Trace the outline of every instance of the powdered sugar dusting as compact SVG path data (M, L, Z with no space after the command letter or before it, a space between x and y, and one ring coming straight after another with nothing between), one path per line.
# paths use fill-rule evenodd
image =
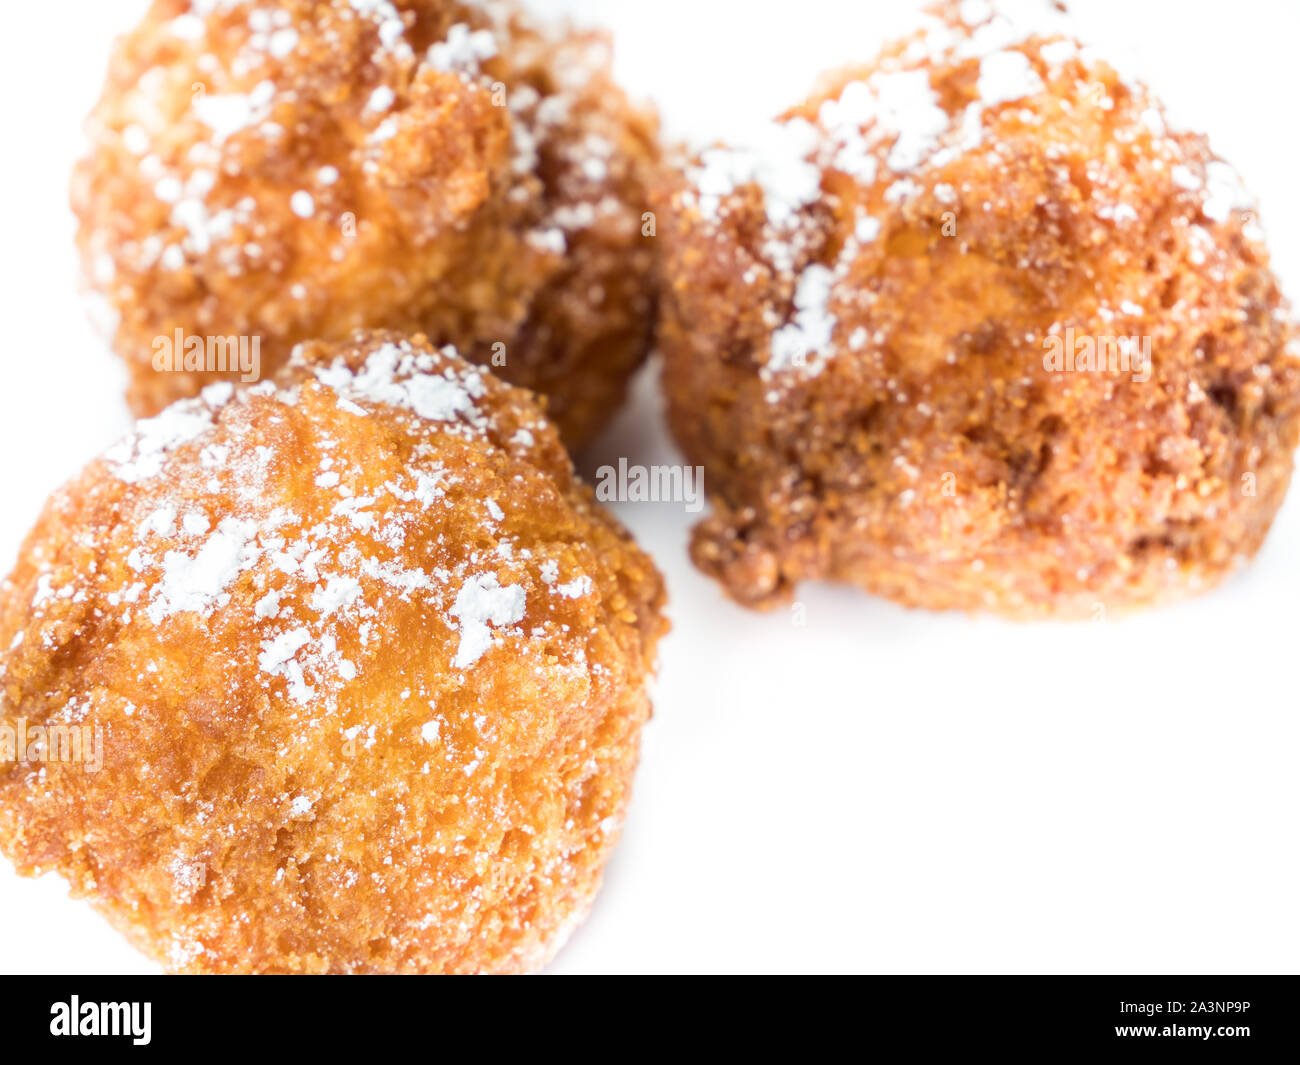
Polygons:
M551 632L546 618L566 600L584 599L595 590L590 578L576 573L560 585L556 560L508 539L499 491L462 484L464 476L491 476L492 464L453 473L442 460L439 438L455 438L519 462L519 431L502 431L494 444L497 416L484 409L489 389L480 371L453 351L378 340L347 358L309 362L301 350L285 377L239 390L222 383L138 426L137 432L105 455L106 471L131 487L147 500L127 522L135 541L125 561L130 580L103 596L119 623L161 627L183 617L198 625L229 624L221 613L237 609L256 636L253 662L266 687L306 713L333 712L382 642L382 626L407 603L451 641L448 666L470 671L492 646ZM339 447L328 419L353 419L345 404L369 418L387 418L388 433L407 434L411 442L400 470L376 481L374 471ZM32 607L39 613L88 596L86 583L57 584L53 570L38 575ZM527 632L523 626L529 585L550 586L556 597ZM417 552L410 540L415 532L440 544L436 564ZM310 418L315 458L301 454L302 418ZM301 423L288 435L258 432L289 421ZM458 521L455 543L442 540L443 522ZM300 486L286 494L284 477L300 478ZM583 669L581 654L570 668Z
M251 542L256 532L255 523L231 518L223 521L216 532L212 533L193 556L181 551L169 551L163 560L161 581L147 610L148 618L156 625L173 614L191 612L207 615L215 607L224 605L229 599L226 589L242 569L257 557Z
M275 86L270 80L261 82L248 94L203 94L192 103L195 117L211 129L214 142L219 145L240 132L266 120L270 116L271 105L275 95Z
M341 403L347 402L363 410L366 403L379 403L410 410L427 420L451 422L462 416L471 423L482 421L474 403L475 397L483 394L482 376L476 372L458 375L450 371L439 374L432 372L432 360L427 356L403 350L396 344L385 344L369 356L363 370L355 375L340 362L331 368L316 370L316 378L339 394Z
M767 372L775 372L796 367L807 368L810 373L816 374L833 352L832 340L836 319L829 308L835 277L830 269L818 263L806 268L800 279L794 299L796 311L793 321L774 332Z
M861 292L837 293L861 258L889 254L883 240L894 218L911 227L917 214L942 222L945 237L955 235L965 193L950 167L978 152L990 167L1006 167L1004 135L1049 121L1040 98L1049 91L1064 96L1063 108L1075 106L1110 111L1117 105L1109 96L1083 98L1083 76L1066 64L1097 64L1098 56L1072 40L1073 24L1053 0L967 0L925 16L917 33L819 103L810 122L807 109L775 124L756 146L707 149L687 172L689 185L679 199L684 210L694 208L705 227L723 226L732 212L742 209L744 189L757 186L764 200L762 237L744 250L759 260L742 275L748 285L770 277L765 314L771 329L770 348L761 369L769 401L778 401L783 388L820 375L836 356L837 297L851 303ZM1138 105L1130 136L1151 138L1152 150L1176 186L1199 195L1204 216L1217 224L1255 207L1232 167L1217 161L1198 162L1171 130L1162 109L1137 81L1127 82ZM1108 164L1099 159L1089 172L1090 215L1107 225L1131 227L1142 223L1138 211L1123 198L1127 182L1121 173L1102 179ZM847 349L864 353L875 341L875 331L856 329ZM828 234L848 214L848 228L841 232L833 260L824 250ZM843 176L858 186L845 199ZM1256 240L1260 230L1248 224L1241 231ZM786 299L794 306L788 315L781 310ZM1099 69L1097 81L1115 76ZM943 78L945 98L935 90Z
M409 235L417 249L437 238L436 207L402 202L391 233L377 229L360 234L342 218L361 189L378 200L393 203L391 143L401 134L413 91L434 72L459 79L472 93L489 94L506 109L514 148L510 176L491 195L534 219L531 241L546 253L565 255L571 232L606 222L639 229L643 204L627 198L626 154L607 133L617 109L576 106L609 65L604 45L558 27L548 30L522 19L510 6L485 1L458 5L462 19L447 28L444 38L414 52L412 30L432 16L391 0L328 0L309 18L295 19L283 5L194 0L187 13L158 25L142 24L138 42L154 43L154 33L179 54L166 64L141 69L126 114L103 104L92 119L97 165L103 160L104 180L119 170L107 153L125 148L133 157L129 175L139 196L151 194L168 206L172 234L125 211L138 230L123 234L123 213L85 209L84 265L104 303L105 329L121 334L123 305L147 301L160 276L195 271L195 302L239 275L269 269L280 275L280 255L324 250L335 264L384 252ZM286 336L311 335L312 302L303 283L286 277L276 299L303 305L268 308L263 327ZM312 137L322 104L308 88L327 85L328 109L346 134L333 159L314 159ZM195 128L182 129L183 140L161 136L176 102ZM269 160L298 159L303 170L293 185ZM544 157L560 160L564 174L538 175ZM358 30L369 55L345 54ZM555 78L536 79L535 65L543 59ZM308 236L301 220L330 220ZM339 92L354 77L361 92Z
M762 191L770 224L777 227L787 225L799 210L817 200L821 191L821 170L808 158L817 144L818 133L810 123L798 121L771 124L753 146L740 149L715 148L702 153L700 167L693 176L700 195L700 211L706 218L718 219L724 200L746 184L757 184Z
M450 27L446 40L430 47L428 54L429 64L438 70L475 73L479 71L481 63L497 56L498 46L494 35L488 30L474 30L463 22Z
M526 600L524 589L520 585L501 586L495 574L487 574L467 579L458 593L450 614L461 622L460 644L452 664L455 669L468 669L495 643L491 628L503 628L517 624L524 619Z
M176 404L150 419L139 422L133 435L104 453L104 458L119 479L128 483L135 483L158 476L168 453L184 444L195 440L212 426L213 411L228 402L231 394L230 386L216 385L206 389L201 398Z
M990 107L1018 100L1041 92L1045 87L1027 56L1020 51L1001 51L981 59L980 75L977 86L983 105Z

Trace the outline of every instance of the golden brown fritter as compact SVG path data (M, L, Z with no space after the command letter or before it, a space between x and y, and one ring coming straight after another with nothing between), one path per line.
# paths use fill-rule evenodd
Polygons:
M175 971L198 973L522 972L543 965L589 908L624 817L642 726L651 713L646 688L663 622L663 584L652 563L576 478L558 436L529 396L426 341L379 333L340 347L305 344L276 380L241 390L220 382L148 421L52 498L0 594L0 738L27 737L0 762L0 847L24 874L56 870L147 952Z
M541 31L506 0L478 3L443 0L156 0L144 21L118 43L102 98L87 125L93 149L75 172L72 196L86 276L108 303L116 349L131 368L130 402L138 414L151 414L222 376L219 357L189 364L192 372L157 372L155 342L175 335L259 337L262 374L272 374L299 340L344 340L357 327L420 331L544 396L569 445L587 441L621 403L627 381L646 354L653 322L652 249L642 234L646 172L657 160L655 120L630 104L608 75L608 44L601 35Z
M1144 604L1211 585L1258 550L1286 493L1300 432L1300 357L1293 321L1269 266L1248 195L1200 136L1174 129L1150 94L1062 34L1054 13L1026 28L976 3L938 9L914 36L890 48L872 65L836 75L806 104L783 117L757 148L704 151L663 194L665 379L673 429L691 462L705 464L716 511L695 533L692 557L742 604L768 607L787 600L800 579L836 578L915 607L995 610L1011 615L1082 615Z

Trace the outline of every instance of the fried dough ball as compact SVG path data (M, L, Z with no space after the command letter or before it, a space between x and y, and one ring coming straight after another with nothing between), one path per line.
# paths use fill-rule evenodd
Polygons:
M1067 37L1053 8L1027 26L980 2L934 10L916 35L886 50L873 65L834 75L810 101L781 118L756 148L705 150L659 198L666 220L662 338L670 421L690 462L704 464L716 511L693 535L692 558L742 604L766 608L788 601L801 579L839 579L912 607L994 611L1013 616L1099 616L1211 586L1258 550L1286 493L1300 432L1300 353L1293 324L1238 177L1198 136L1174 128L1149 93Z
M263 377L275 372L299 340L344 340L357 328L420 331L550 399L550 414L572 447L589 439L612 414L647 350L654 319L651 242L642 237L646 172L657 160L655 119L631 105L609 77L607 41L599 35L541 30L507 0L187 0L156 0L147 16L116 48L103 95L87 125L93 149L75 172L72 195L84 268L130 370L129 402L144 416L229 374L219 352L181 363L188 373L174 373L159 338L257 336Z
M52 498L0 594L0 735L29 737L0 761L0 847L24 874L58 871L139 946L174 971L193 973L511 973L538 969L588 910L621 825L649 704L646 688L663 622L663 586L654 566L576 478L559 438L531 398L423 339L376 334L342 346L305 344L275 381L237 390L222 382L150 419ZM81 737L82 758L69 757L68 733ZM102 735L98 772L88 755Z

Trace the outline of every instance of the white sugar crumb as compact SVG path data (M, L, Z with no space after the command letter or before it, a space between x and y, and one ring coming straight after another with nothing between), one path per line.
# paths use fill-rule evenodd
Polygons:
M897 172L908 172L926 160L938 146L938 139L948 128L951 121L931 88L928 71L923 70L874 76L871 83L877 93L879 108L878 121L885 131L898 133L897 140L887 159L888 167Z
M254 615L257 620L263 620L275 617L279 611L280 605L281 593L275 590L266 593L255 605Z
M394 103L396 98L394 91L388 86L381 85L373 90L367 101L364 110L369 113L383 113L390 109Z
M426 356L419 358L395 344L386 344L370 354L363 369L354 375L341 361L332 367L316 370L316 377L323 384L339 393L341 400L374 402L411 410L427 420L450 422L462 416L476 422L480 417L473 400L484 388L481 375L471 372L459 375L449 369L443 374L418 371L420 364L431 370L432 359Z
M181 199L184 193L183 186L178 178L170 175L158 180L154 186L154 195L159 201L169 205L174 205Z
M127 483L137 483L157 476L162 472L166 455L172 450L196 439L212 427L212 407L225 405L233 391L229 386L223 391L212 386L198 399L174 404L155 417L138 422L134 434L105 452L104 458L118 479Z
M1135 209L1126 204L1118 204L1112 205L1104 204L1095 209L1098 217L1111 220L1118 224L1124 224L1138 221L1139 217Z
M869 216L858 219L855 226L855 238L862 244L868 244L873 242L879 237L882 227L880 221Z
M446 40L430 47L427 58L430 65L439 70L474 74L478 72L481 63L496 56L499 49L494 35L488 30L473 30L467 24L459 23L450 27Z
M827 138L822 154L829 165L869 184L876 179L878 166L873 146L882 139L895 138L885 163L896 173L905 173L917 168L933 156L952 121L932 89L928 72L922 69L874 74L865 81L850 82L842 91L839 98L825 101L819 110L818 121Z
M191 612L205 615L218 605L224 605L223 594L253 552L251 541L258 531L255 523L227 517L193 557L181 552L169 552L164 556L162 580L147 611L150 621L156 625L174 614Z
M354 578L343 576L329 577L326 587L317 591L313 596L311 603L312 609L326 616L333 615L339 610L353 604L362 594L361 584Z
M139 527L138 535L142 538L151 533L164 537L170 535L173 530L177 514L176 507L168 505L164 505L151 514Z
M310 193L303 190L298 190L293 193L290 199L290 208L295 215L304 219L311 219L315 214L315 199Z
M441 723L437 720L432 720L425 723L421 728L421 736L425 743L436 744L440 736Z
M763 192L768 218L772 225L780 227L791 221L798 211L816 201L821 195L821 170L809 158L820 138L817 129L804 120L770 124L753 147L737 149L715 148L702 153L700 167L693 176L700 194L699 209L706 218L719 219L722 201L744 186L756 183Z
M485 505L491 517L498 522L504 519L505 515L503 510L495 500L489 499Z
M540 251L551 254L561 256L567 252L568 243L565 231L557 227L552 227L544 229L534 229L529 231L525 238L529 245Z
M1066 39L1046 43L1040 50L1040 55L1049 65L1058 66L1078 57L1080 53L1080 49L1074 41ZM1145 121L1147 116L1143 115Z
M144 129L136 124L130 124L122 132L123 145L130 153L137 156L143 156L149 151L151 144L150 138Z
M823 359L832 355L832 338L837 319L829 310L834 278L832 270L817 263L806 269L800 279L794 299L796 311L793 321L774 332L771 353L766 370L779 371L791 368L802 368L813 374L819 372Z
M275 85L269 81L262 81L249 94L206 94L194 100L193 107L195 116L212 130L214 143L220 145L237 133L264 120L270 116L270 104L275 94Z
M401 14L390 0L348 0L349 6L360 15L369 19L376 25L382 53L402 56L411 54L410 46L404 41L405 23Z
M1020 51L1002 51L982 59L977 87L982 102L990 107L1035 95L1043 91L1044 85L1027 56Z
M198 15L193 13L188 13L174 18L167 26L168 31L174 36L182 40L193 42L203 39L206 35L207 29L205 21Z
M554 592L562 597L575 600L590 594L593 588L593 583L590 577L582 576L572 581L555 587Z
M377 126L367 139L370 143L379 144L391 139L397 134L399 127L396 118L390 116Z
M31 604L33 610L39 609L45 603L54 598L54 590L52 585L53 577L47 573L38 577L37 586Z
M459 592L450 613L460 621L461 629L459 647L452 664L455 669L462 670L471 667L492 646L494 639L489 626L500 628L519 624L524 618L526 601L524 589L520 585L501 586L494 573L467 579Z
M283 60L293 53L299 42L299 32L291 27L285 27L277 30L270 35L267 42L267 51L274 59Z
M313 801L307 797L299 795L292 800L291 809L291 816L298 817L306 816L312 812L314 805Z
M469 394L459 382L447 378L428 375L418 375L411 378L406 384L407 399L411 408L423 418L438 421L450 421L457 415L472 409Z
M297 652L311 642L311 632L305 628L298 628L282 634L273 639L262 643L262 652L259 656L259 666L263 672L274 675L280 673L285 665L293 659Z
M206 867L201 861L187 861L183 856L176 856L169 865L173 888L180 899L189 900L203 885L206 878Z

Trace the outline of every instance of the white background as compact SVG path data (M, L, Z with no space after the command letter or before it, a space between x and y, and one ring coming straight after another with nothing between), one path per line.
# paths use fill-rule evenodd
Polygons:
M663 648L661 677L632 812L595 912L551 969L555 972L742 971L1294 973L1300 958L1296 611L1300 606L1300 499L1292 498L1255 566L1223 590L1187 605L1104 624L1015 626L985 619L910 613L847 589L804 588L808 624L742 612L690 568L684 553L690 519L679 506L625 505L618 512L658 560L670 583L675 631ZM120 370L87 325L77 293L66 175L81 143L80 122L99 91L110 39L141 11L141 0L4 4L1 31L0 289L6 338L0 392L0 570L8 567L48 492L128 427ZM913 4L854 0L534 0L544 11L571 11L616 31L620 74L633 93L658 100L672 135L729 139L797 101L824 67L870 56L885 37L906 25ZM1204 129L1260 196L1278 267L1293 296L1300 297L1300 215L1294 111L1300 6L1290 0L1086 0L1080 19L1086 36L1136 62L1183 122ZM21 881L0 861L0 972L156 972L57 880ZM665 435L651 379L584 465L679 461Z

